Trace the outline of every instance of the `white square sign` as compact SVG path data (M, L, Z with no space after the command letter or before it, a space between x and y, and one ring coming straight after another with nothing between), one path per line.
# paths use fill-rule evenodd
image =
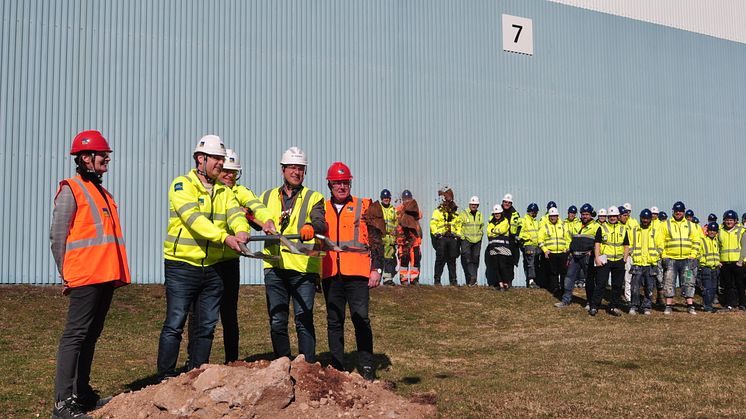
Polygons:
M531 55L533 55L533 32L531 19L504 14L502 14L502 21L503 50L507 51Z

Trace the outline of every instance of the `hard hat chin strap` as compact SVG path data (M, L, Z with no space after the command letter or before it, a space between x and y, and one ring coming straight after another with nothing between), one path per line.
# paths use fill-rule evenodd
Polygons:
M94 169L89 168L85 162L81 157L83 153L79 153L75 158L75 162L77 166L76 170L79 175L85 180L89 181L96 184L102 184L102 174L97 173ZM92 164L95 164L95 152L90 152L92 160Z
M214 184L216 180L217 179L210 178L206 171L205 170L200 168L200 163L198 158L199 154L195 156L196 167L195 169L197 173L203 177L209 181L207 182ZM202 163L202 167L206 166L206 163L208 158L207 154L201 153L200 154L204 156Z

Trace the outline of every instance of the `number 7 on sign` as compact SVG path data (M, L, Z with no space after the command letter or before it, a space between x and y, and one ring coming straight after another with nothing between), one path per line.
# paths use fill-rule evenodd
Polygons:
M517 44L521 33L521 31L523 28L523 26L515 24L512 25L513 28L517 28L518 30L516 33L515 38L513 42Z
M533 55L533 34L532 19L502 14L502 25L503 47L505 51L513 52L530 55Z

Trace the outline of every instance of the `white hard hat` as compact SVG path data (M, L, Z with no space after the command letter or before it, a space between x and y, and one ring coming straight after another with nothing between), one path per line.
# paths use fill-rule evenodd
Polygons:
M553 207L548 210L548 215L551 216L559 216L559 212L556 207Z
M216 156L226 157L226 149L224 144L222 140L218 135L211 135L206 135L201 138L196 146L193 154L200 153Z
M292 146L284 152L280 161L281 165L292 165L290 164L298 165L307 166L307 160L305 152L296 146Z
M614 206L610 207L609 208L607 211L608 216L619 216L620 214L618 207Z
M631 211L632 209L632 208L631 204L627 202L623 204L623 209L624 207L627 211Z
M654 206L650 208L652 214L659 214L660 211L659 211L658 207Z
M495 204L493 207L492 214L499 213L503 213L503 209L501 204Z
M222 169L231 170L242 170L238 154L234 150L230 149L226 149L226 158Z
M513 203L513 198L511 194L509 193L508 193L504 195L503 200L508 202Z
M474 204L479 205L480 203L478 196L472 196L469 201L469 204Z
M599 216L606 216L607 214L606 210L605 208L601 208L601 210L600 208L597 214Z

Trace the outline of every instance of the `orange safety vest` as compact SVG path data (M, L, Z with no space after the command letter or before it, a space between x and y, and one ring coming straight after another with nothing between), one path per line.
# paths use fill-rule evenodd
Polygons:
M84 181L80 175L61 181L57 194L65 184L71 188L77 205L77 209L67 236L62 275L67 286L71 288L114 281L117 288L131 282L124 242L116 204L111 194L102 187L106 199L92 182Z
M334 205L330 200L326 200L326 219L328 226L328 238L338 246L348 246L354 248L366 248L368 244L368 237L367 226L361 219L362 215L366 213L371 201L367 199L362 199L353 196L351 200L347 202L338 214ZM369 253L344 252L327 251L322 261L322 278L334 277L338 273L349 276L358 276L369 277L371 264Z

